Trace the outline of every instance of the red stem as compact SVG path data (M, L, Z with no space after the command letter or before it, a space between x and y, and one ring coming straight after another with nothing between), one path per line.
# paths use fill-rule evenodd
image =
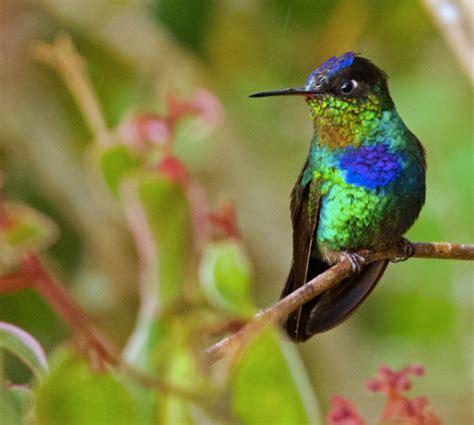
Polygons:
M0 293L4 292L15 291L27 288L35 288L57 314L85 344L88 354L93 356L99 366L107 364L116 364L118 361L118 351L92 322L84 311L73 299L63 285L52 276L50 274L36 255L32 254L26 257L22 262L22 267L17 271L0 276Z
M25 268L23 267L16 271L0 275L0 293L5 293L14 292L25 289L30 288L34 286L30 279L25 279Z

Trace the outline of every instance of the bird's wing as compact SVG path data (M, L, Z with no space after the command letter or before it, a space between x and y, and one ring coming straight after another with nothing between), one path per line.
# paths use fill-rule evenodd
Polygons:
M291 202L291 213L293 229L293 264L295 268L294 281L303 283L296 286L294 289L304 283L307 277L307 270L312 246L318 219L320 204L319 180L311 180L305 184L302 181L302 175L292 191Z
M293 229L293 259L291 269L285 286L282 292L281 299L299 287L306 283L308 275L313 242L317 225L321 198L320 191L320 181L317 179L311 179L307 182L304 181L305 175L306 163L291 194L291 214ZM310 309L305 305L290 315L285 324L287 332L292 339L297 339L296 336L299 332L299 324L306 321L300 319L302 315L309 315ZM328 266L322 263L326 270ZM311 266L315 262L311 260ZM313 271L309 274L313 275Z
M305 330L300 332L298 341L303 341L315 334L326 331L336 326L344 321L353 314L356 310L370 294L373 290L382 276L388 264L388 260L381 260L369 264L363 267L362 271L357 275L346 278L334 287L320 294L310 301L311 305L311 310L308 316L305 316L306 321L300 325Z
M365 266L359 274L345 279L334 288L329 289L301 306L290 314L283 325L289 337L296 342L304 341L314 334L328 330L348 318L366 298L374 288L385 270L388 261L378 261ZM330 265L319 258L313 246L318 220L321 201L320 186L320 181L316 179L304 182L306 164L293 190L291 200L291 214L293 226L293 260L290 272L280 298L286 296L313 278L329 269Z

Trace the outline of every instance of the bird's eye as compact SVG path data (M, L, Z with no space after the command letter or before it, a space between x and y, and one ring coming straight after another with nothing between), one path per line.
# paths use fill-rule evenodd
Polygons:
M345 80L343 81L342 81L339 87L340 92L344 95L348 95L354 92L355 90L358 86L358 84L356 80Z

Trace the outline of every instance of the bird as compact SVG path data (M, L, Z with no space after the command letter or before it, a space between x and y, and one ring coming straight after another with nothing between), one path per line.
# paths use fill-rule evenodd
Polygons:
M280 298L283 298L345 257L349 260L353 274L335 286L321 293L292 312L281 324L293 342L302 342L314 335L328 330L345 321L361 304L373 290L385 271L389 260L383 260L365 264L359 250L377 250L396 246L402 248L405 255L397 260L404 260L413 254L413 246L403 236L417 219L425 201L426 156L424 147L406 125L398 113L389 91L386 73L369 60L351 51L328 59L312 72L303 87L253 93L250 97L285 96L303 96L307 102L314 130L308 155L291 194L290 208L293 233L293 248L291 268Z

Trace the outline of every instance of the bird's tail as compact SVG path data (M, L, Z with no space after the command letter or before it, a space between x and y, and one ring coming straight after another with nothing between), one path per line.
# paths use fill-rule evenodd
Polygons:
M371 263L365 266L359 274L342 280L338 285L320 294L290 314L283 325L289 337L296 342L303 342L313 335L330 329L347 319L367 297L375 287L388 265L388 261L384 260ZM307 281L329 269L330 265L317 258L311 258L308 266ZM294 282L295 273L292 266L285 286L281 295L281 299L306 282Z

